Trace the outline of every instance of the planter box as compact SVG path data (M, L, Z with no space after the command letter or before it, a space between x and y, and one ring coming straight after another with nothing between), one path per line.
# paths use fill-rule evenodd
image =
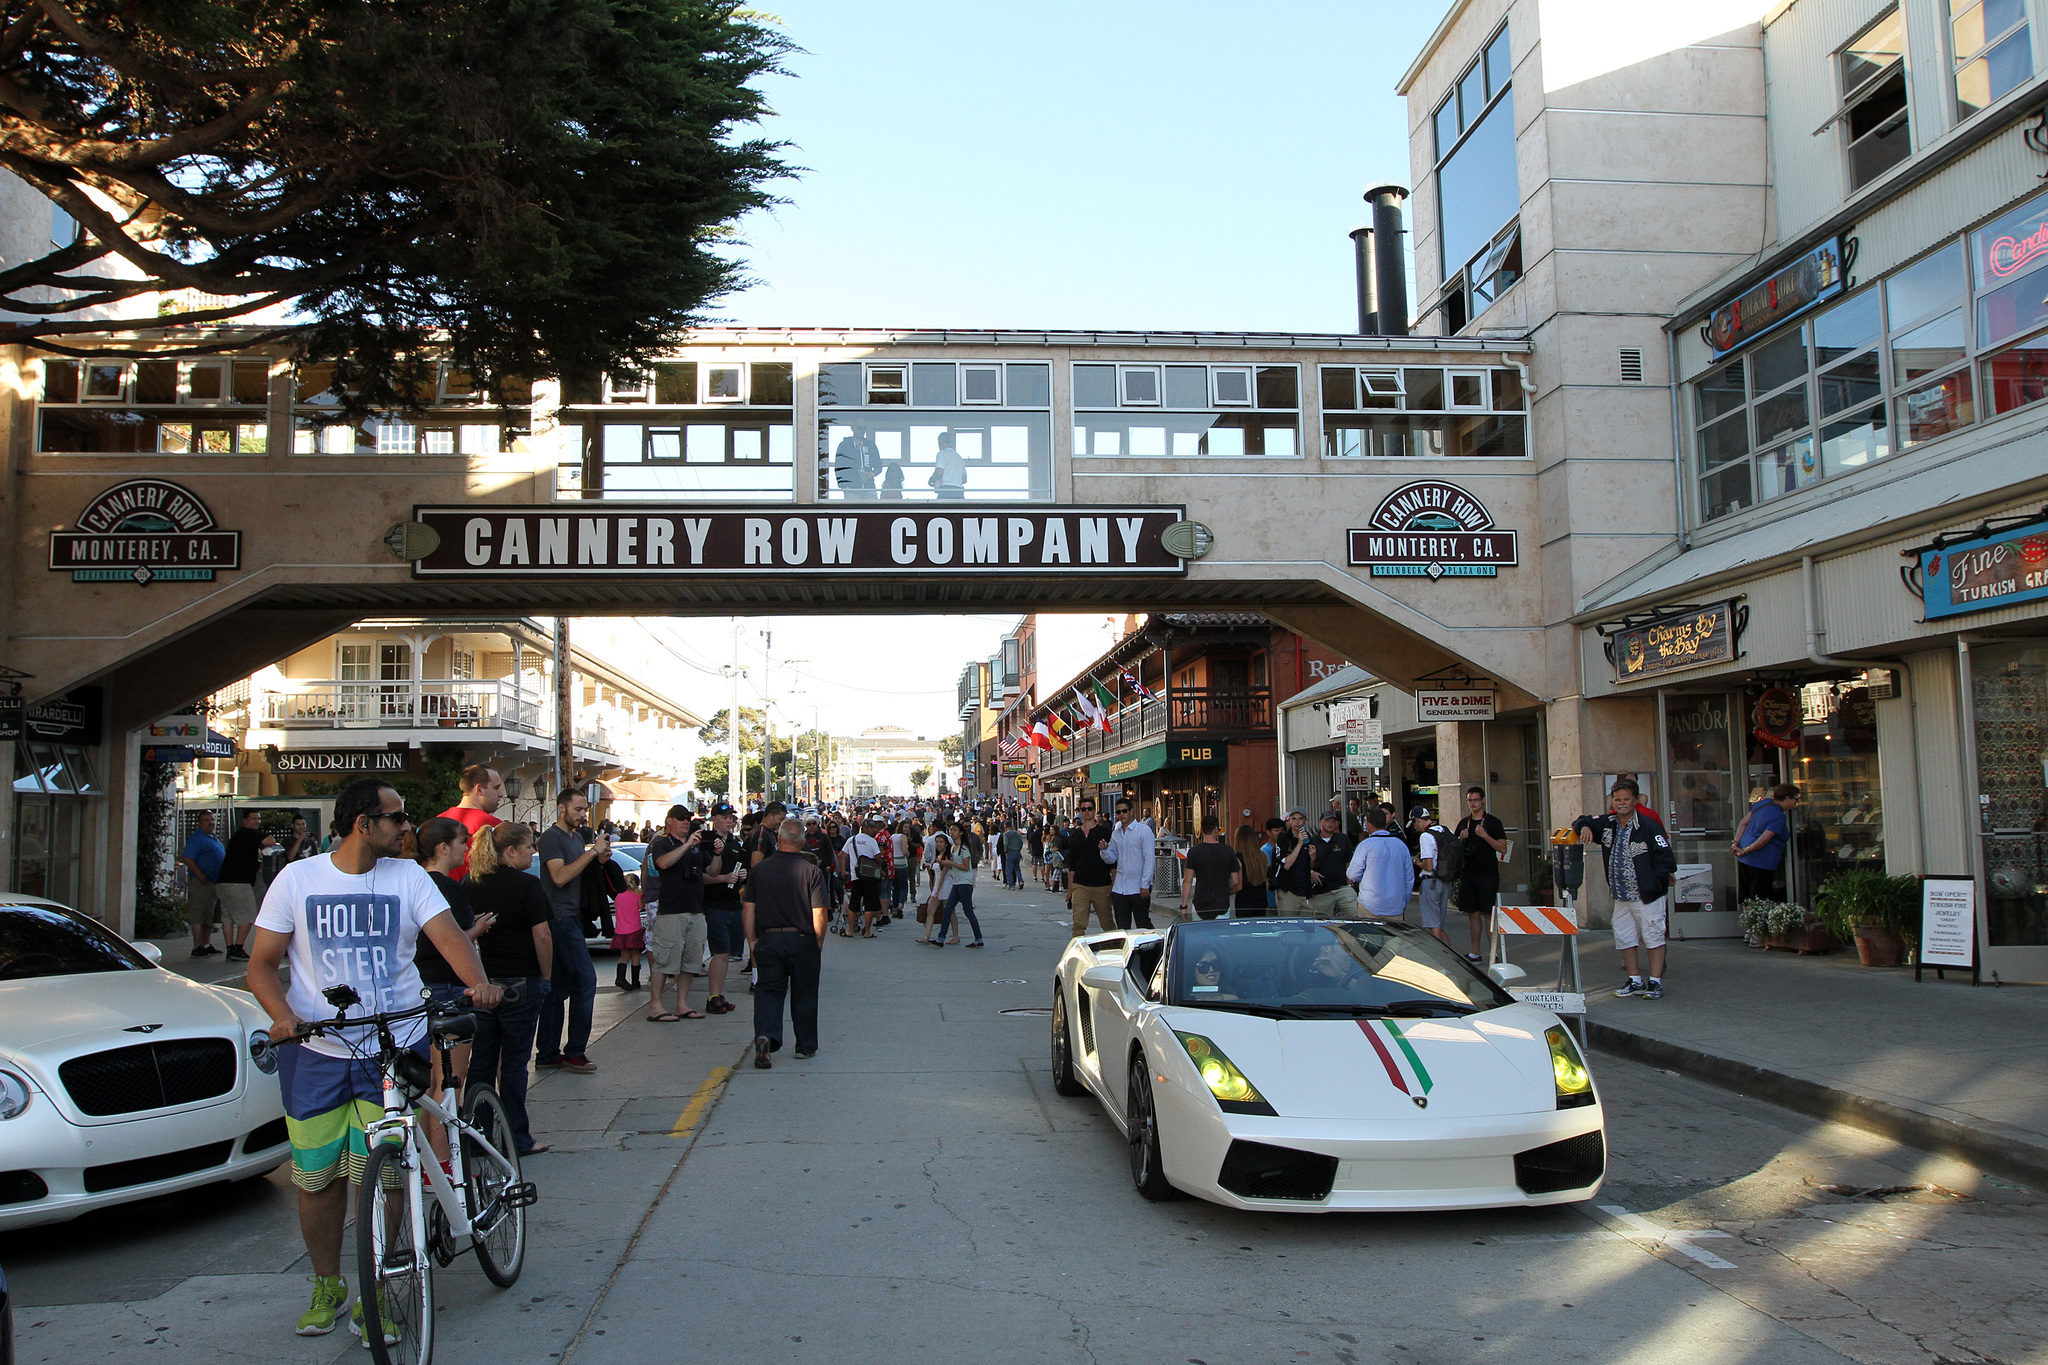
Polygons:
M1767 936L1764 946L1768 949L1784 949L1803 955L1810 953L1821 954L1832 952L1839 946L1829 931L1816 922L1811 922L1805 926L1788 934Z

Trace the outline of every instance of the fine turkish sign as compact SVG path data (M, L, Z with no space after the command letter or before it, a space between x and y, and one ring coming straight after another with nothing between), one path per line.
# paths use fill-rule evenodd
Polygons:
M885 574L1181 575L1187 567L1160 542L1164 531L1185 516L1180 507L1080 507L953 510L859 509L833 505L803 512L793 508L581 504L549 507L456 506L415 508L414 519L439 534L439 545L414 563L415 577L680 577L860 572Z

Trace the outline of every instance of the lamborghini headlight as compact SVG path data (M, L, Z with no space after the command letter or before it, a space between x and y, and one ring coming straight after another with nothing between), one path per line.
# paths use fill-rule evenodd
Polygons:
M1558 1026L1546 1030L1546 1039L1552 1060L1557 1109L1564 1109L1588 1106L1595 1102L1590 1073L1574 1040L1564 1027Z
M1176 1031L1175 1035L1186 1050L1203 1082L1222 1106L1236 1111L1269 1114L1274 1112L1244 1074L1212 1040L1202 1035Z
M32 1092L26 1080L10 1071L0 1070L0 1120L11 1120L26 1111L30 1104Z

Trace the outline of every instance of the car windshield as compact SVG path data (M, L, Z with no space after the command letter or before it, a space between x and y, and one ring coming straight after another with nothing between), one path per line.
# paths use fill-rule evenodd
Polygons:
M101 972L149 969L154 964L119 937L88 916L56 906L28 905L0 905L0 981Z
M1512 1003L1512 997L1428 933L1402 925L1373 922L1333 923L1263 919L1186 924L1175 929L1170 1004L1246 1010L1284 1017L1320 1017L1328 1015L1409 1014L1424 1016L1470 1013Z

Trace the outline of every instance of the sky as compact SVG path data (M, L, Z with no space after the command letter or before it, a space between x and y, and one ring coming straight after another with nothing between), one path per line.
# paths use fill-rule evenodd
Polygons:
M761 129L802 172L776 187L786 203L741 222L741 252L754 284L714 306L715 321L753 325L1351 331L1357 323L1349 230L1365 219L1364 190L1409 180L1405 104L1392 89L1445 10L1445 1L1309 0L1283 7L1196 0L1040 0L1027 6L962 0L785 0L769 7L800 50L763 87L776 113ZM966 661L990 656L1016 616L975 616L751 618L742 624L751 688L760 687L760 630L773 631L773 656L810 662L771 667L768 684L786 709L839 734L894 723L931 738L958 731L955 684ZM651 620L617 632L616 647L639 653L669 695L708 714L726 705L727 683L713 673L733 652L730 620Z

